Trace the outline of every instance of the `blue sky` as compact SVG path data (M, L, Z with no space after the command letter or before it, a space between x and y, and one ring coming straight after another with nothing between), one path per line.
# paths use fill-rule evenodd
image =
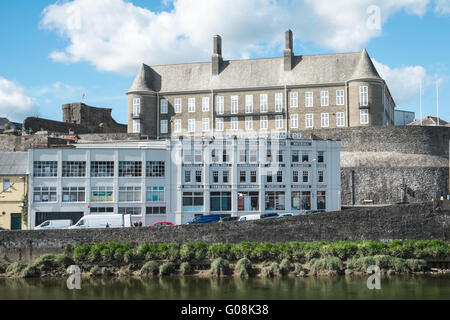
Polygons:
M171 1L141 0L126 1L122 0L75 0L69 1L18 0L0 2L0 115L21 122L25 116L38 115L45 118L61 120L61 104L81 101L82 94L86 93L85 103L95 106L112 108L115 119L125 124L127 120L127 91L141 62L149 64L176 63L210 60L212 35L222 34L225 59L251 58L281 56L285 29L290 27L294 31L296 55L356 51L366 48L390 87L399 109L414 111L419 118L419 82L423 81L423 115L436 113L436 98L435 79L439 80L439 116L450 122L450 34L450 1L444 0L360 0L332 1L248 0L244 1L186 0ZM370 15L366 9L375 4L380 10L380 29L368 29L366 21Z

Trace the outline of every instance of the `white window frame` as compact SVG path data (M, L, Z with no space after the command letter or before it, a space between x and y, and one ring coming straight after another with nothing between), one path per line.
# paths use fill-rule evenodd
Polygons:
M275 93L275 112L282 112L283 108L283 94L281 93Z
M168 100L164 99L163 98L160 102L160 113L163 114L167 114L168 112Z
M309 92L305 92L305 107L313 107L314 103L313 100L314 102L314 93L311 91L307 91Z
M340 90L336 90L336 105L344 105L345 103L345 91L341 89Z
M298 128L298 114L291 114L290 117L290 127L293 128Z
M139 133L141 132L140 125L140 119L134 119L133 122L133 133Z
M175 119L174 122L174 132L177 133L181 133L182 131L182 124L181 119Z
M133 115L138 116L139 116L141 112L140 113L141 107L140 109L141 103L141 99L139 98L134 98L133 101Z
M216 113L219 114L224 114L224 96L217 96Z
M195 97L193 98L188 98L188 112L192 113L196 111L195 110L196 98Z
M314 114L306 114L305 117L305 128L314 128Z
M360 86L360 106L368 106L368 86Z
M369 110L367 109L360 109L360 124L369 124Z
M275 127L278 131L279 130L283 129L283 115L276 115L275 118Z
M253 130L253 117L245 117L245 128L248 132L249 131Z
M290 92L290 107L292 107L297 108L298 106L298 92Z
M245 113L253 113L253 95L246 95L245 98Z
M260 119L260 130L267 130L268 128L268 116L261 116Z
M222 118L216 118L216 131L224 131L224 119Z
M260 112L262 113L264 113L268 112L268 98L267 94L260 94Z
M205 132L209 131L209 118L203 118L202 121L202 131Z
M239 110L239 100L238 96L231 96L231 114L237 114Z
M209 97L203 97L202 100L202 111L205 112L209 112Z
M325 127L323 128L329 127L329 113L321 113L321 127Z
M195 132L195 119L188 119L188 132Z
M339 127L344 127L345 125L345 113L343 112L337 112L336 115L336 126Z
M321 96L321 106L329 106L329 91L327 90L323 90L320 92Z
M231 130L233 131L237 131L238 129L238 123L239 125L238 117L231 117L231 121L230 122L231 126Z
M181 113L182 111L182 99L180 98L175 98L174 101L174 112L177 113Z
M163 134L167 134L168 132L168 120L161 120L160 123L160 132Z

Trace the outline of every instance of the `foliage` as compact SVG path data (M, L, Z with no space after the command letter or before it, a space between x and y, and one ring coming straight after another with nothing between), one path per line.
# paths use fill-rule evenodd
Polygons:
M270 262L264 264L261 270L261 274L263 277L270 278L276 276L281 275L280 270L280 268L277 262Z
M188 262L184 262L180 264L180 273L183 275L188 275L192 273L193 271L191 266Z
M252 264L250 260L247 258L241 258L237 263L235 267L235 273L239 274L239 276L244 277L250 276L249 275L249 274L252 268Z
M171 262L165 262L159 267L159 271L160 275L169 275L174 273L175 271L175 265Z
M291 263L288 258L287 260L286 258L284 259L283 259L279 265L280 269L280 273L283 275L288 275L291 269Z
M312 273L317 274L323 272L330 272L328 271L341 272L343 269L343 265L341 259L337 257L327 257L323 258L315 258L310 261L310 269Z
M158 274L159 270L159 266L157 262L152 260L150 261L149 261L143 265L140 271L141 276L152 276Z
M222 258L217 258L212 262L210 271L213 276L221 276L227 274L229 271L229 261Z
M410 271L415 272L423 271L426 270L427 266L427 262L425 260L421 259L407 259L406 262L406 264L410 270Z

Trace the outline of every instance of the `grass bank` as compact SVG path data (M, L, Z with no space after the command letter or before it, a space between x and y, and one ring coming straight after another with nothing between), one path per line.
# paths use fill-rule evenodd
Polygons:
M301 242L265 243L243 242L237 244L196 242L181 244L170 243L134 245L130 243L123 244L114 242L83 245L74 249L66 247L63 254L45 254L26 266L16 262L8 264L4 262L0 263L0 275L12 277L32 277L63 276L67 267L73 264L79 265L85 276L137 276L144 277L172 275L222 276L233 275L242 277L255 276L262 277L348 274L365 272L370 265L378 265L382 271L390 274L399 273L424 272L431 270L426 261L435 260L448 260L450 256L450 243L440 240L425 240L421 241L399 241L385 242L371 241Z

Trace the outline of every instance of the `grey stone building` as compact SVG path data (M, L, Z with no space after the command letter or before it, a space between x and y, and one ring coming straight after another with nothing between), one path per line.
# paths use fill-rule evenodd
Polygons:
M213 135L217 132L252 131L264 131L293 132L307 129L370 126L389 126L394 124L394 113L395 103L385 81L381 78L366 51L346 53L313 55L294 55L292 30L286 30L284 57L241 60L224 60L222 56L222 41L219 35L214 36L212 58L210 62L191 63L153 66L142 65L128 93L128 133L140 133L155 138L183 135Z

